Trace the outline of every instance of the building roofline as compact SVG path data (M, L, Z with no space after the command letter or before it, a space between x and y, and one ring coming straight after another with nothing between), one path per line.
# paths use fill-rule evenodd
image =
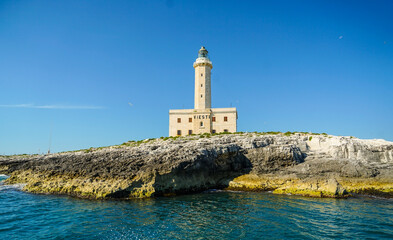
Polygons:
M170 111L169 109L169 114L186 114L193 113L197 114L205 112L202 110L204 109L171 109ZM205 109L208 111L214 113L230 113L237 112L237 110L234 106L233 108L215 108Z

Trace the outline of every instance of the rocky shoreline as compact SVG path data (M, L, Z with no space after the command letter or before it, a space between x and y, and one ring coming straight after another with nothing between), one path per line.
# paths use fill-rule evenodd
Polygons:
M151 139L137 142L132 141L116 146L44 155L0 156L0 174L10 175L5 184L25 183L24 191L39 193L64 194L78 197L97 199L122 198L140 198L158 196L166 196L203 191L211 188L250 191L272 191L277 194L293 194L314 197L331 197L338 198L347 197L355 193L389 197L393 197L393 142L381 140L364 140L351 137L341 137L324 134L292 133L238 133L234 134L223 134Z

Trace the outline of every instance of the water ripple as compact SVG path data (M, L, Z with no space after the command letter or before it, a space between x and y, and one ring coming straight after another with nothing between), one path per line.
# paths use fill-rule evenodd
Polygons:
M14 188L4 188L0 193L0 238L21 239L64 239L68 238L89 239L288 239L358 239L369 238L389 239L393 238L393 201L388 199L353 198L349 199L320 199L275 195L268 193L249 193L214 191L190 195L126 201L94 201L77 199L63 196L37 195L22 192Z

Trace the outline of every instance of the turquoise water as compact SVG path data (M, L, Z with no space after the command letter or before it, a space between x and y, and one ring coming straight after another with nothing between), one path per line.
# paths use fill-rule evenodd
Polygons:
M226 192L214 191L190 195L139 200L121 201L100 201L82 200L64 196L38 195L21 192L15 187L0 186L0 239L338 239L393 239L393 200L389 199L362 198L340 199L322 199L306 198L295 196L283 196L264 193Z

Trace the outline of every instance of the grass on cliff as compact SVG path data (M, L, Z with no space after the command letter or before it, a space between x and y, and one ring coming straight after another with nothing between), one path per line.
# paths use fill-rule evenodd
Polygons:
M71 153L76 152L91 153L100 150L113 148L135 147L142 144L149 143L156 141L175 141L179 139L188 140L195 140L203 138L209 138L217 136L234 135L247 135L251 136L255 135L259 136L266 135L278 135L289 136L297 134L308 135L320 135L325 136L331 138L327 133L297 132L292 132L288 131L284 133L279 131L258 132L256 131L254 132L235 132L233 133L229 132L211 133L197 134L193 134L186 136L175 136L155 138L151 138L143 140L131 140L118 145L107 146L99 147L92 147L87 149L83 149L70 151L58 152L61 153ZM3 158L20 157L35 156L41 154L17 154L13 155L0 155ZM309 136L308 140L310 141L312 140L312 136ZM351 139L355 137L350 136Z
M21 157L33 156L37 156L40 154L28 154L24 153L26 154L21 154L5 155L0 155L0 157L6 158Z
M62 153L79 152L90 153L96 151L109 148L135 147L146 143L150 143L156 141L169 141L167 140L175 141L179 139L188 140L195 140L203 138L210 138L215 136L234 135L251 135L249 136L255 135L259 136L266 135L276 135L291 136L297 134L308 135L317 135L328 136L328 133L322 133L302 132L298 131L292 132L288 131L283 133L284 132L276 131L260 132L254 131L256 132L227 132L213 133L193 134L186 136L173 136L156 138L152 138L141 140L131 140L123 143L119 145L115 145L95 148L93 147L86 149L77 150L73 151L67 151ZM309 136L309 140L310 142L313 136Z
M326 133L321 133L301 132L292 132L288 131L284 133L279 131L258 132L257 131L253 132L227 132L213 133L193 134L186 136L166 137L159 138L165 141L171 139L175 140L180 138L193 140L191 139L208 138L209 138L213 136L230 135L243 135L247 134L262 135L280 135L289 136L297 134L312 135L317 135L328 136L328 134ZM193 136L197 138L189 138Z

